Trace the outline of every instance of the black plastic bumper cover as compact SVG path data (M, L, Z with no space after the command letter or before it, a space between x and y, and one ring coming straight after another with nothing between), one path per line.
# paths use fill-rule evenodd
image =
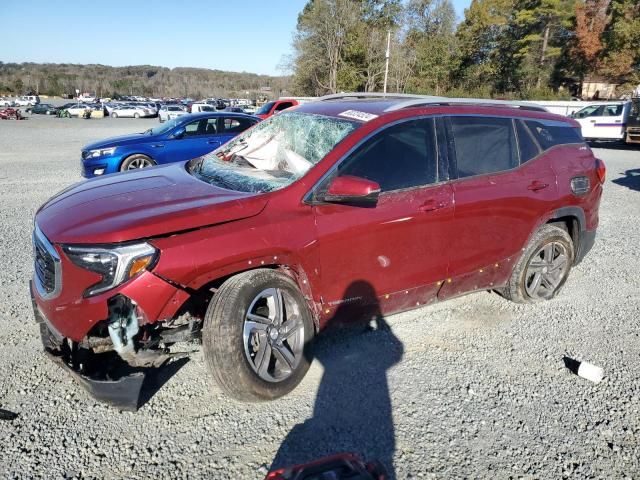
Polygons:
M140 396L145 377L145 371L134 371L118 377L117 379L97 378L87 375L76 369L65 358L63 354L63 342L50 329L47 321L41 313L35 302L33 295L33 285L30 286L35 319L39 325L41 338L45 352L58 365L69 372L74 379L96 399L123 410L134 411L138 409Z

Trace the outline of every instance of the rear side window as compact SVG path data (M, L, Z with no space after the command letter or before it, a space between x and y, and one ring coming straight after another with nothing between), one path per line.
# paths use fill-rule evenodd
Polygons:
M557 145L574 144L582 144L584 141L580 132L579 128L574 128L570 125L562 122L551 122L532 120L526 120L525 123L536 139L539 145L545 150Z
M460 178L509 170L518 166L518 158L512 120L508 118L463 116L465 117L450 117L451 132L453 136L454 142L458 176Z
M521 164L526 162L537 156L541 151L533 139L532 135L521 120L516 120L516 127L520 157L520 162Z
M253 125L253 121L252 123L251 120L244 118L227 118L229 117L223 119L223 129L221 133L238 133L243 131Z
M415 187L431 184L438 181L438 165L436 149L434 122L432 118L404 122L387 128L370 138L347 159L338 166L338 176L351 175L368 179L379 183L383 192Z

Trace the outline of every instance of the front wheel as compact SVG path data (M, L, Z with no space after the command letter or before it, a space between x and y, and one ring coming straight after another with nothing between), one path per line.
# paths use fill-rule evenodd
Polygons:
M136 112L135 114L134 112L134 117L135 119L139 119L140 117L140 115Z
M518 303L533 303L554 298L565 284L574 261L575 253L573 242L568 232L564 229L552 224L545 224L537 231L530 240L512 274L507 286L499 292L506 298Z
M118 114L116 112L112 112L111 117L114 118L118 118Z
M145 155L139 154L135 154L127 157L120 167L120 172L125 171L145 168L150 167L156 165L153 159Z
M242 401L261 401L279 398L293 390L304 377L311 363L311 356L308 347L314 335L314 324L305 299L295 283L290 277L272 270L259 269L241 273L227 280L215 294L208 307L203 326L203 350L208 369L219 386L229 395Z

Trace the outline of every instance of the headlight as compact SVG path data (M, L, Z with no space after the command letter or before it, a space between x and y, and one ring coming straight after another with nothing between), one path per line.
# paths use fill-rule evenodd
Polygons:
M116 150L117 147L109 147L111 148L101 149L89 150L88 154L86 158L93 158L97 157L113 155Z
M84 293L85 297L92 296L109 290L123 283L144 271L153 268L158 256L158 251L152 246L147 243L141 243L109 248L64 246L63 250L71 261L78 266L103 276L101 281L89 287Z

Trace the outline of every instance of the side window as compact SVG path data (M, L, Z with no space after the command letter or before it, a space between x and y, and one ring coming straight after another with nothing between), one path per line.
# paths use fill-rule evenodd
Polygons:
M217 118L211 118L209 119L201 121L205 124L204 129L204 133L202 134L208 135L212 135L216 134L218 129L217 126Z
M602 116L618 116L622 114L623 105L605 105L603 111Z
M382 191L391 191L431 184L438 181L436 144L435 137L434 120L430 118L408 121L386 128L368 140L362 145L347 159L338 166L337 176L352 175L372 180L380 184Z
M239 133L243 131L252 126L252 122L250 120L243 118L223 118L223 129L221 133Z
M280 111L291 107L293 103L289 102L284 102L280 104L275 108L275 111Z
M556 145L575 144L584 144L579 128L574 128L570 125L562 122L549 122L534 120L526 120L525 123L534 136L541 147L546 150Z
M575 118L585 118L593 116L598 116L602 115L603 107L598 105L591 105L593 106L588 106L580 110L575 114Z
M203 129L205 121L198 120L190 123L185 126L185 137L189 137L194 136L199 134L200 129L200 125L203 124Z
M541 152L528 129L521 120L516 120L516 128L520 157L520 162L521 164L526 162L537 156Z
M518 166L518 160L512 120L509 118L462 116L449 118L454 141L454 146L458 176L460 178L503 171L511 169Z

